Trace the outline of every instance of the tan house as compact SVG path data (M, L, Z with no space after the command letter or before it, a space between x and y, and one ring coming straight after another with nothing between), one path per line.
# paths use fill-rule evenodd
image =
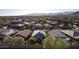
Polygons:
M67 36L60 31L62 30L54 29L56 30L52 30L47 33L49 35L52 37L58 38L64 40L71 40L67 37L69 36Z
M71 37L71 38L79 40L79 32L78 32L74 30L75 31L71 30L62 30L63 33Z
M14 35L19 36L20 36L24 38L28 38L32 32L31 30L26 30L28 29L20 31Z

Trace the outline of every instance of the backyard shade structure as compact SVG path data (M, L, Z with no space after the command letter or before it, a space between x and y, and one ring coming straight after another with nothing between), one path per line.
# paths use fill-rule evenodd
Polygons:
M61 32L61 30L54 29L56 30L52 30L48 32L48 36L49 35L52 37L54 37L65 40L70 40L66 35Z
M63 33L75 39L79 39L79 32L78 32L71 30L62 30Z
M32 33L32 37L35 37L37 41L37 42L41 42L45 37L46 36L46 32L45 32L42 30L36 30Z
M14 35L22 36L23 38L27 38L30 34L32 31L30 30L26 30L28 29L20 31Z

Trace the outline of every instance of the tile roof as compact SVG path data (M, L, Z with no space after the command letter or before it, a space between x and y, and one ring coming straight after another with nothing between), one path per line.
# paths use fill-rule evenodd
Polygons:
M62 32L76 39L78 39L79 37L79 32L70 30L63 30Z
M17 32L17 30L9 29L10 30L5 30L1 33L7 35L11 35Z
M28 29L20 31L15 35L19 35L25 38L29 35L31 35L29 34L33 31L29 30L26 30Z
M60 35L60 30L55 29L57 30L52 30L48 32L48 35L56 37L59 33Z
M48 32L48 36L49 35L53 37L60 38L64 38L65 39L69 37L67 36L60 31L62 30L59 30L55 29L57 30L52 30Z

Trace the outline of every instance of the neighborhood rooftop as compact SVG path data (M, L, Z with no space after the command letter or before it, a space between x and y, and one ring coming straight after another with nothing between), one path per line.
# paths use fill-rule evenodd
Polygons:
M25 38L29 35L32 31L26 29L26 30L19 31L19 32L14 35L19 35Z

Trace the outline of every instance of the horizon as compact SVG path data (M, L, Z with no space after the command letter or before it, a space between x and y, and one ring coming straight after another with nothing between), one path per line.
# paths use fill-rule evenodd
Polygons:
M70 12L79 11L79 9L0 9L0 16L13 16L26 15L34 13L57 13L66 12Z

